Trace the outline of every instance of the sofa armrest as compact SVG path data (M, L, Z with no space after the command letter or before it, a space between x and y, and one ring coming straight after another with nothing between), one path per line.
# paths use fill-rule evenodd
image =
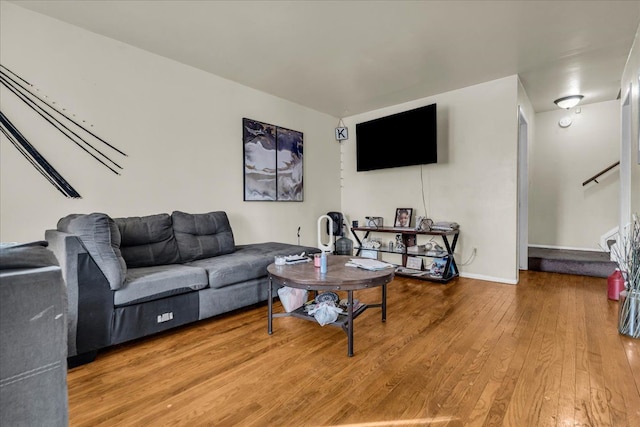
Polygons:
M17 247L0 249L0 425L7 426L30 425L68 425L67 376L67 341L65 312L66 304L66 294L60 269L53 255L43 246L28 247Z
M114 305L113 300L114 294L110 287L107 279L95 262L79 238L72 234L55 230L46 230L45 235L50 250L54 252L60 265L67 289L68 307L68 357L96 351L111 344L111 327Z

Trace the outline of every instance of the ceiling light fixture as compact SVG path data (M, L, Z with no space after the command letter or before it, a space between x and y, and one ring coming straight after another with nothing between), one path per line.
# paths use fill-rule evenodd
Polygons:
M553 102L559 107L565 109L569 109L577 105L584 97L585 96L579 95L570 95L572 96L568 96L557 99Z

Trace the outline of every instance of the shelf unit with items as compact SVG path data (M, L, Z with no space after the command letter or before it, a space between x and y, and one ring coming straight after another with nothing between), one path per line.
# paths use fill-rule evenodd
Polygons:
M356 256L359 256L363 250L370 251L375 251L383 253L393 253L402 255L402 268L398 267L396 270L396 275L437 282L442 283L446 283L454 278L459 276L459 271L454 256L455 247L459 236L459 229L447 231L427 231L398 227L352 227L351 231L357 242L356 252ZM376 233L389 233L401 236L404 247L403 251L389 250L383 247L376 249L367 248L363 247L362 241L368 239L371 232ZM428 271L407 269L407 261L410 257L433 258L434 260L444 260L442 277L430 275ZM442 251L432 250L413 251L408 249L417 245L417 235L432 236L437 236L442 238L445 247ZM357 232L365 233L361 239ZM448 241L452 235L452 242Z

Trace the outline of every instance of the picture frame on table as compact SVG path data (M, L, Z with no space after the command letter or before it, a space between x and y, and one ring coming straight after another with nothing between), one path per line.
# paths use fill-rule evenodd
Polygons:
M432 264L430 268L430 273L431 277L437 278L441 278L444 277L447 260L446 258L434 258Z
M394 223L394 227L405 228L409 228L411 224L412 215L413 211L413 208L397 208L396 211Z
M417 270L422 270L423 263L423 259L418 257L408 257L407 260L406 264L406 268Z

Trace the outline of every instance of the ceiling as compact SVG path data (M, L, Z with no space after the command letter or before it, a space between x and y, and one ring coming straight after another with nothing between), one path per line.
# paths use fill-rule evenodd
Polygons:
M512 75L517 73L537 113L554 109L553 99L578 92L585 96L583 104L616 99L620 88L620 79L640 21L640 1L208 1L204 0L126 1L29 1L13 0L15 4L259 90L337 117L344 117Z

